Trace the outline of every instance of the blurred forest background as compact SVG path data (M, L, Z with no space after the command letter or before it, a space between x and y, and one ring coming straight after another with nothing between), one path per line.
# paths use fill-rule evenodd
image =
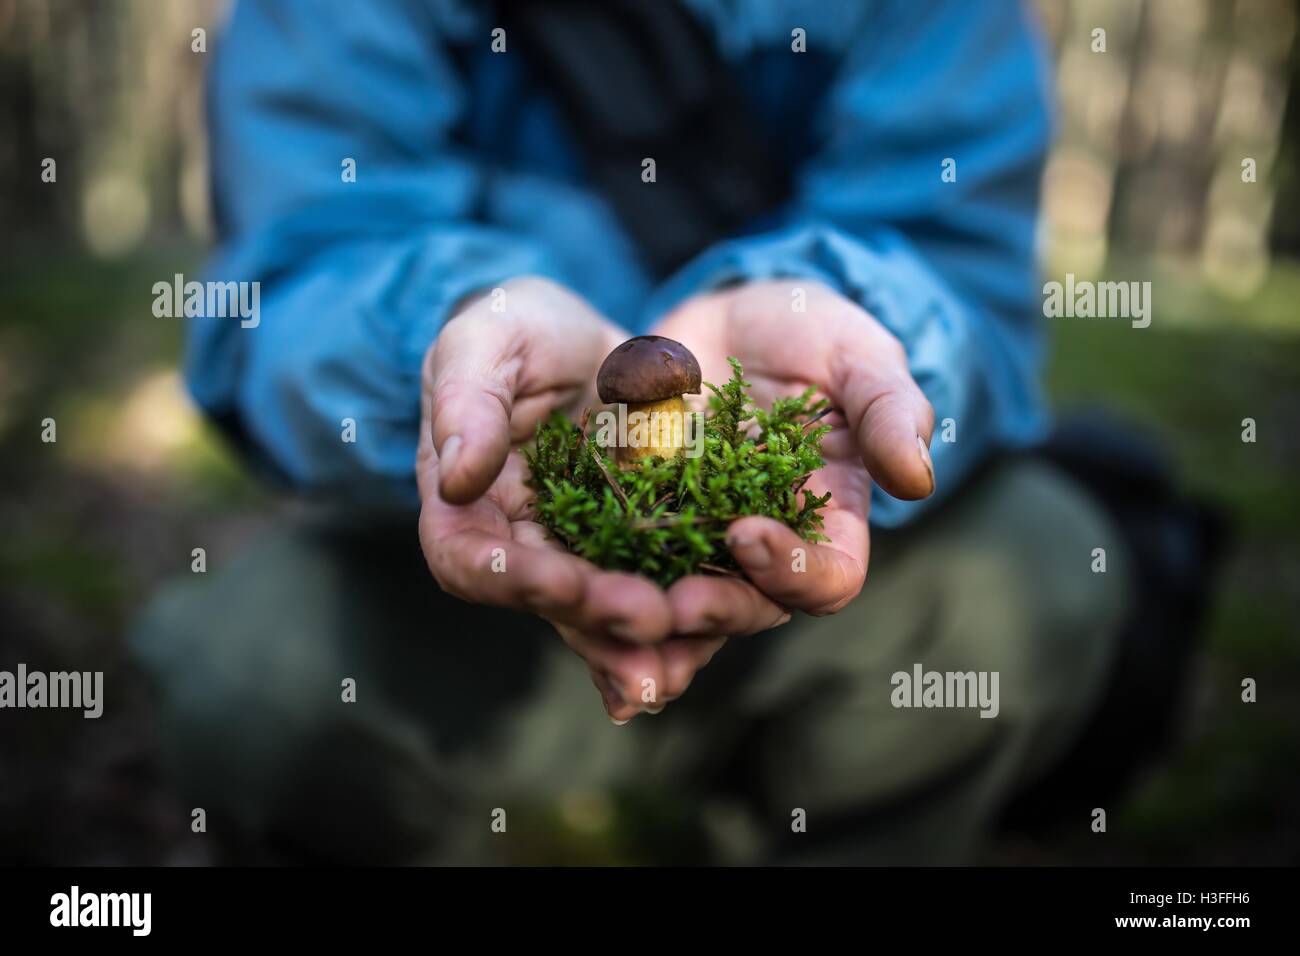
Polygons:
M1188 485L1223 504L1233 516L1237 539L1196 676L1192 718L1180 747L1144 776L1099 839L1077 821L1034 839L1005 836L988 851L989 862L1094 863L1280 863L1300 860L1300 338L1300 64L1296 0L1038 0L1037 5L1058 67L1060 132L1044 184L1044 275L1153 281L1155 322L1138 334L1123 322L1058 320L1049 383L1058 406L1105 406L1153 427L1166 439ZM219 562L286 505L258 487L190 406L176 370L183 328L150 314L152 282L199 268L210 240L202 102L205 54L192 51L196 28L214 50L225 4L210 0L0 0L0 568L0 665L99 667L123 683L134 680L122 657L121 629L160 581L187 570L196 540ZM159 778L153 757L146 696L96 722L33 720L31 712L6 712L0 737L0 862L206 862L212 858ZM661 834L616 811L597 832L555 821L555 840L521 862L653 861ZM1248 675L1259 681L1259 703L1242 705L1239 682ZM40 442L41 421L57 419L58 443ZM57 157L57 183L40 180L44 158ZM1259 423L1256 444L1240 441L1246 417ZM1257 182L1242 182L1246 158L1255 162ZM1105 29L1106 52L1093 52L1097 27Z

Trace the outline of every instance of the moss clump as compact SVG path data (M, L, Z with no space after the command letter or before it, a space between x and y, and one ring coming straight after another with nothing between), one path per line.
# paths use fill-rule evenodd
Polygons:
M802 488L812 472L823 466L820 441L830 426L814 424L830 411L827 400L814 401L812 388L800 396L778 399L769 412L754 407L739 362L731 358L732 379L721 387L704 383L713 392L704 425L703 454L697 457L655 458L621 471L612 457L585 434L587 414L578 426L558 414L539 424L534 448L524 450L530 470L536 520L573 553L604 569L640 573L665 587L685 575L700 573L739 574L725 541L728 524L741 516L762 515L784 522L808 542L824 541L821 511L831 494L816 495ZM758 435L748 436L754 422Z

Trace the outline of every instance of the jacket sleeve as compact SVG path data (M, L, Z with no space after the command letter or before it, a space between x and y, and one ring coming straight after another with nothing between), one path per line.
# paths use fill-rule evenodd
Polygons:
M1034 244L1040 174L1050 136L1045 69L1033 23L1021 5L1009 2L925 4L888 2L850 51L817 118L820 148L797 173L795 198L774 230L718 244L689 265L662 289L653 306L657 313L699 290L750 279L796 277L820 280L861 304L904 343L914 378L935 406L937 424L932 450L940 499L995 446L1023 445L1039 437L1046 422L1037 385L1042 335L1036 321ZM891 527L907 521L929 502L901 502L875 488L872 523Z
M466 107L465 91L430 22L429 3L375 0L361 8L341 0L240 0L216 52L209 78L209 128L215 216L221 242L207 279L259 283L259 315L252 321L201 316L190 321L186 374L195 400L273 473L306 490L329 489L402 502L414 500L413 464L418 423L418 379L422 356L455 302L470 292L520 274L553 274L556 267L545 247L517 231L492 228L474 213L489 192L484 174L455 144L448 133Z

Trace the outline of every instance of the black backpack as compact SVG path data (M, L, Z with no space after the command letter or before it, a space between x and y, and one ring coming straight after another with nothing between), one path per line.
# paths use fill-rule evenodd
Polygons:
M1116 521L1130 553L1132 602L1106 688L1091 718L1072 748L1051 768L1012 799L1001 821L1005 829L1036 830L1069 813L1082 819L1091 809L1119 796L1138 770L1175 744L1186 708L1190 673L1228 541L1228 523L1219 508L1179 493L1169 455L1163 451L1158 435L1095 410L1062 418L1046 443L1031 453L1050 461L1082 484Z

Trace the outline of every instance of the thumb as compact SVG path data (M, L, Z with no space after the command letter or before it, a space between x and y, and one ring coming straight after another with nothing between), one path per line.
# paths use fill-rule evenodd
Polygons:
M443 499L452 504L468 504L486 492L503 468L511 447L510 419L514 403L518 365L501 346L496 333L480 326L463 335L469 324L453 333L454 321L446 329L433 348L430 412L431 435L438 457L439 490Z
M841 406L863 462L874 481L892 496L906 500L926 498L935 491L935 479L929 449L934 419L933 408L911 376L901 348L882 357L880 350L874 350L870 358L845 352L835 366L832 389Z

